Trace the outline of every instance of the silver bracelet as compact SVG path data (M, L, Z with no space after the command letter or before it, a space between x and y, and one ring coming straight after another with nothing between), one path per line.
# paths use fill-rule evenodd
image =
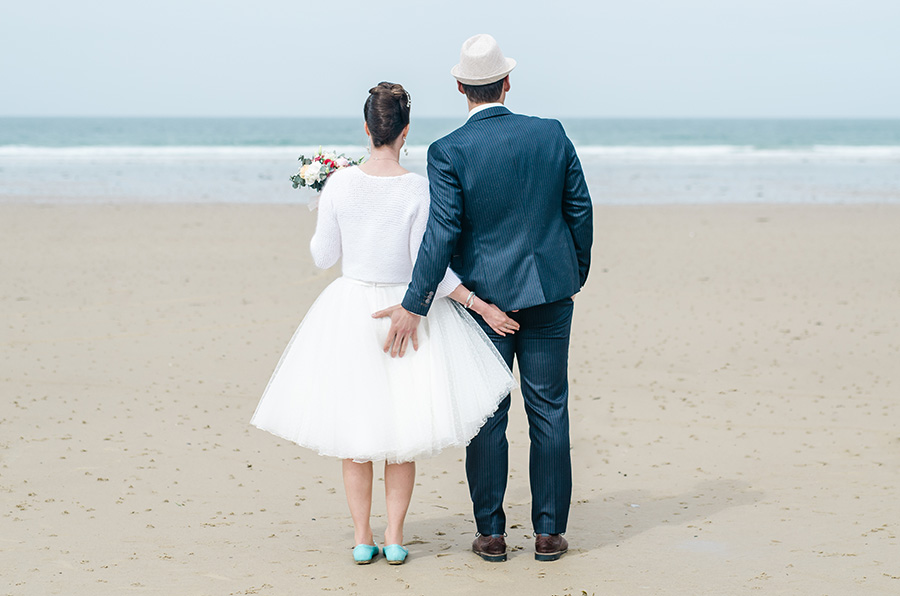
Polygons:
M474 302L475 296L475 292L471 291L468 296L465 302L464 307L469 310Z

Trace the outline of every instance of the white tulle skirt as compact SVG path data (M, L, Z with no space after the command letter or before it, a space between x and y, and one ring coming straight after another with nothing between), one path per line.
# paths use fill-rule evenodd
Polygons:
M435 454L447 447L467 445L515 384L511 373L488 337L461 306L449 299L437 299L418 327L419 350L409 349L403 358L392 358L382 350L390 325L390 318L372 319L371 313L401 303L408 284L374 284L341 277L328 286L312 306L286 348L250 421L254 426L325 455L362 461L404 462Z

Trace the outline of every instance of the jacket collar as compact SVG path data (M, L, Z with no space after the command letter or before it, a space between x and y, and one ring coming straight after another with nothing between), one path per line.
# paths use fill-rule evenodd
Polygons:
M482 110L472 115L468 118L467 123L481 120L497 116L508 115L513 113L509 109L502 105L493 107Z

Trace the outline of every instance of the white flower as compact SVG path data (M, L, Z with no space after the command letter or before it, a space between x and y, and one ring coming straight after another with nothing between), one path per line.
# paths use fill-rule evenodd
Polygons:
M335 161L336 166L341 167L347 167L350 163L350 161L345 157L342 156L338 158Z
M322 169L321 163L317 162L313 162L307 167L306 171L303 176L309 186L314 183L320 178L320 174Z
M335 160L336 156L336 154L332 152L331 153L327 153L323 155L323 160Z

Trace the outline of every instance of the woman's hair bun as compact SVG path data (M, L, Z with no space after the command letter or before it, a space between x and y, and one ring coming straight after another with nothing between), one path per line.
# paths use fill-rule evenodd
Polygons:
M369 90L370 95L384 94L388 94L392 97L399 100L405 98L406 92L402 85L394 83L382 82Z
M375 148L393 142L409 122L409 113L411 105L410 96L401 84L382 82L369 90L369 95L364 106L364 114Z

